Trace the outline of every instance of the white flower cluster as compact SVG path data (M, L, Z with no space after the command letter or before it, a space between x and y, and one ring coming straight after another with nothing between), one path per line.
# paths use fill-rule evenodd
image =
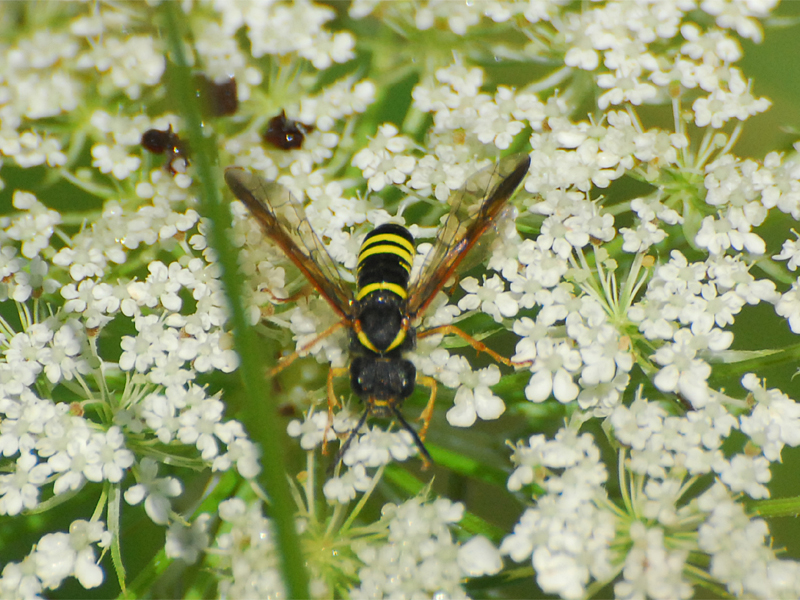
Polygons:
M253 57L258 58L268 54L280 56L293 53L310 61L316 69L326 69L334 62L345 62L353 58L354 39L351 34L344 32L332 34L321 26L335 17L335 12L329 8L314 4L307 0L285 4L275 4L267 7L257 2L235 6L218 7L224 10L222 34L231 38L242 26L246 26Z
M653 380L660 391L680 393L695 408L702 408L709 399L710 393L707 381L712 369L707 359L728 349L733 340L733 333L723 328L734 323L735 317L747 304L755 305L763 301L776 302L779 297L771 280L757 280L748 272L747 265L736 257L711 257L705 262L690 263L679 251L674 250L670 261L656 269L641 301L631 306L628 315L648 340L665 340L652 357L661 368Z
M632 301L648 276L643 270L643 254L685 223L685 215L661 192L631 201L636 225L620 228L625 252L639 255L625 280L617 284L617 263L600 251L591 266L585 249L615 238L614 218L586 196L592 188L605 188L625 174L638 171L645 180L656 182L651 166L677 169L687 163L688 136L684 130L645 129L629 111L609 111L602 122L571 122L567 103L557 96L544 103L534 94L500 86L494 96L481 92L485 73L456 63L413 88L414 108L434 117L429 132L430 154L404 165L399 160L410 144L394 127L387 126L352 160L377 191L389 181L429 193L443 202L471 171L469 161L489 143L503 150L523 128L531 128L532 166L524 188L541 196L529 211L544 218L538 238L522 241L514 233L495 247L489 266L503 276L461 281L465 294L440 323L480 310L521 336L514 361L531 363L532 375L524 392L529 400L572 402L596 416L608 416L621 405L637 352L623 326L629 318L647 339L656 341L654 383L660 391L678 393L696 408L702 408L717 394L707 385L711 359L728 349L733 338L728 329L744 306L766 301L778 304L778 313L795 322L796 288L780 299L771 281L752 278L740 257L723 255L729 249L763 255L766 245L752 230L762 224L770 207L794 214L798 173L794 162L772 154L761 164L732 158L725 147L713 161L711 143L697 160L705 175L701 190L704 216L693 242L712 256L692 268L679 252L654 272L641 300ZM737 42L722 30L704 31L684 20L684 7L665 5L653 20L643 7L632 3L593 8L562 24L568 33L567 65L593 71L601 62L612 71L598 76L598 86L608 90L599 100L600 107L661 99L673 84L709 93L693 103L695 125L719 128L732 118L741 120L768 107L768 101L751 97L739 71L730 64L742 56ZM496 366L473 372L467 361L438 347L436 338L422 342L414 362L422 372L457 390L447 420L454 426L470 426L477 418L496 419L504 412L506 404L489 389L501 378ZM353 439L343 462L358 469L328 482L327 498L345 502L372 485L363 468L406 456L406 450L387 451L371 432ZM759 31L752 17L767 15L770 5L748 14L739 4L723 19L710 3L704 9L719 17L718 24L757 39ZM687 42L665 62L648 53L648 45L675 36L679 29ZM320 444L328 421L316 413L313 425L294 422L292 432L313 431L314 445ZM756 472L733 487L761 496L763 473ZM317 352L337 362L341 355L325 342ZM329 322L307 322L305 342ZM360 16L377 7L362 2L351 9ZM488 3L475 3L474 11L495 16ZM795 257L794 247L788 244L778 259ZM741 467L738 457L729 463L726 473ZM695 271L698 278L683 282L684 274Z
M205 119L203 129L219 139L220 164L242 166L280 183L306 204L305 217L342 273L326 273L352 283L360 241L375 224L418 221L409 228L419 241L436 236L438 217L505 152L532 151L524 186L485 236L489 274L460 278L452 302L440 292L419 329L480 323L517 336L514 366L474 368L444 335L422 336L410 357L423 381L454 389L445 419L455 428L500 418L508 409L499 389L515 387L531 403L516 415L551 409L571 417L551 441L541 434L515 445L510 492L535 484L538 493L500 549L516 561L531 559L540 589L567 598L580 598L606 584L621 598L688 598L702 575L737 596L799 597L800 567L771 550L767 523L745 511L741 499L769 499L770 466L800 442L800 405L740 363L774 350L740 353L733 332L764 301L794 334L800 330L800 241L763 226L800 217L800 151L745 160L732 153L745 120L770 108L736 64L743 56L740 38L757 42L778 0L552 2L483 0L471 2L355 0L348 8L299 0L181 3L192 68L214 84L235 82L238 114ZM219 529L210 516L175 513L189 468L251 479L260 473L259 453L240 422L224 418L229 374L238 366L216 252L197 209L190 148L182 145L188 171L176 173L142 146L142 135L153 128L185 142L185 125L166 95L167 37L153 33L163 7L64 3L55 8L48 30L0 24L6 38L0 57L0 186L11 184L12 212L0 222L0 346L0 518L83 500L82 490L104 489L91 520L75 518L68 532L42 532L27 558L7 561L0 578L0 596L35 598L74 576L87 589L104 583L97 548L119 569L122 501L167 530L166 557L207 563L224 596L286 597L276 525L257 503L235 498L219 504ZM344 511L360 493L364 503L391 469L420 451L410 430L364 423L365 405L352 403L331 416L317 406L327 396L312 367L299 382L284 374L266 394L281 395L305 413L287 427L306 454L307 469L293 477L299 535L327 554L309 553L312 595L465 597L464 580L500 571L500 553L482 536L459 546L450 530L465 514L462 504L417 498L384 507L382 520L360 529ZM243 304L252 325L266 321L337 374L349 364L347 329L308 346L339 319L319 295L308 295L301 272L268 240L242 204L234 201L232 239L246 283ZM300 143L289 149L271 146L265 131L278 114L298 126ZM605 418L604 431L619 454L620 468L606 466L599 441L578 429L591 418ZM339 439L341 466L323 482L314 465L315 449ZM724 389L714 369L721 364L738 371L746 398ZM625 178L651 187L619 202ZM619 472L622 500L608 498L609 474ZM419 243L412 278L431 245ZM658 104L672 107L668 118L652 119ZM513 60L513 77L494 67Z
M90 589L99 586L103 580L103 571L97 564L97 558L94 545L106 549L111 542L111 533L105 530L104 522L96 521L75 520L70 526L68 533L62 532L50 533L42 537L34 550L20 562L9 562L5 564L0 577L0 595L5 598L41 598L40 594L45 590L58 588L67 577L75 577L84 588Z
M231 372L238 363L223 331L226 310L217 279L218 268L199 257L165 265L157 260L149 264L150 275L142 281L107 283L101 234L93 245L88 231L77 233L74 244L54 253L50 240L59 222L56 212L45 210L32 194L15 192L15 206L23 212L10 220L0 254L7 258L4 294L19 303L59 290L55 277L72 281L60 288L64 309L49 317L25 310L20 332L3 321L0 446L7 463L6 474L0 476L0 514L12 516L39 507L41 490L49 486L57 497L76 493L89 483L120 484L132 466L139 482L124 494L130 505L144 501L146 512L155 523L166 524L171 520L169 499L181 493L183 487L175 477L157 478L157 463L145 457L138 466L130 436L197 447L198 456L215 470L227 470L234 464L248 478L258 474L257 453L237 421L223 421L223 404L193 382L199 374L213 370ZM38 568L30 574L38 579L19 582L13 562L8 564L0 583L28 597L59 586L64 578L72 574L87 588L101 584L103 577L90 544L102 539L96 536L82 545L63 534L45 534L25 564L46 564L51 571ZM117 370L114 363L97 357L96 336L117 314L132 318L138 335L119 339L119 369L139 374L117 390L121 397L111 402L102 393L92 401L88 376ZM112 222L100 227L125 239L125 232L150 227L155 219L142 220L148 211L142 207L137 215L118 210ZM86 392L86 402L56 402L43 391L73 384ZM157 245L160 236L151 233L131 245ZM179 230L164 225L160 230L167 246ZM107 408L108 420L97 419L92 404L99 402ZM183 311L182 289L190 295L195 311ZM75 247L87 247L84 263ZM57 560L44 555L50 552L63 553ZM75 548L73 559L63 547ZM53 256L51 267L41 256ZM72 523L77 532L81 521Z
M545 494L539 498L535 507L526 510L515 527L514 532L503 541L500 551L518 562L532 556L538 584L547 593L557 593L566 598L581 598L590 577L604 581L612 571L610 545L616 537L614 522L603 508L607 475L597 447L589 434L577 435L572 428L562 428L553 440L548 440L542 435L532 436L528 444L518 443L512 458L517 467L508 480L508 489L515 491L534 481L545 489Z
M477 150L484 144L494 144L499 150L507 149L516 135L527 125L539 130L545 114L545 107L535 95L516 92L510 88L501 86L493 97L480 91L484 81L484 72L478 68L469 69L457 63L447 68L439 69L435 75L438 86L431 81L417 86L412 93L415 109L433 114L434 124L431 134L435 135L461 129L475 136L472 149ZM450 148L450 154L457 152L460 159L471 158L470 147Z
M388 504L383 507L381 523L389 530L386 540L358 543L354 543L354 550L364 565L359 571L360 586L350 590L350 596L354 598L403 597L434 597L467 598L460 584L463 577L493 574L500 570L502 563L496 549L486 539L479 536L462 545L455 544L449 528L463 518L464 506L441 498L426 504L417 496L400 505Z
M349 468L342 474L335 474L327 479L323 488L323 492L328 501L345 504L354 499L358 492L366 492L379 480L379 476L370 476L365 469L381 467L395 461L404 461L417 454L418 450L411 435L406 430L386 431L378 427L367 428L353 434L354 429L359 419L359 415L353 415L347 410L338 411L330 423L327 412L315 412L311 410L306 413L303 421L293 420L289 423L288 430L289 435L300 439L300 446L305 450L313 450L337 439L337 435L349 440L347 450L341 455L342 463Z
M464 516L464 506L444 499L426 501L418 495L399 505L387 504L383 506L381 519L368 529L359 528L338 532L343 539L348 538L350 548L342 547L342 559L358 570L359 585L353 586L352 577L340 578L323 563L312 563L310 589L314 597L330 596L332 588L339 588L353 598L441 596L467 598L461 586L462 578L498 573L503 564L496 548L484 536L474 536L463 544L455 541L451 530ZM285 597L286 592L281 577L273 523L263 516L258 503L246 503L239 497L220 502L219 515L221 532L210 550L215 570L220 574L221 595L228 597ZM198 531L192 534L185 530L183 549L204 548L208 545L208 514L204 514L196 521ZM313 524L302 520L297 522L298 534L311 547L324 548L331 540L315 537L321 534ZM187 559L193 562L197 556L197 550L190 550Z
M269 520L264 518L258 505L246 505L241 499L235 498L219 503L219 516L224 524L224 532L218 537L214 552L219 562L218 567L224 574L220 582L220 594L224 597L245 597L278 598L287 597L279 569L279 556L275 548L274 527Z
M384 124L379 129L375 138L370 141L369 145L357 153L353 158L353 165L361 169L364 177L368 182L369 190L378 191L391 184L397 185L404 183L408 174L414 170L416 160L411 156L401 154L410 146L410 140L402 136L398 136L398 131L396 127L390 124Z
M568 598L583 598L592 579L603 583L620 570L623 578L614 585L616 598L664 597L689 598L694 593L686 572L690 553L708 554L711 574L735 595L750 594L760 598L791 597L800 592L800 565L780 559L769 546L765 521L747 516L735 499L742 492L753 498L767 497L768 458L742 453L726 459L721 446L735 428L755 435L773 426L788 431L782 443L768 451L775 457L784 443L799 444L796 433L788 433L798 418L797 404L774 390L765 391L751 374L743 382L761 399L752 416L742 416L739 423L724 406L735 401L721 396L706 406L683 417L668 416L661 407L639 396L630 407L618 406L608 419L615 438L624 446L620 459L624 461L629 509L626 515L609 502L603 486L608 476L594 441L587 433L577 437L572 426L560 430L552 441L538 434L527 443L518 444L512 457L517 466L507 484L513 492L535 482L544 492L522 516L512 535L505 539L500 549L518 562L531 557L542 590ZM715 471L719 481L687 505L683 499L687 490L701 475ZM685 537L686 528L698 529L699 537ZM763 579L773 572L784 574L779 578ZM624 552L618 545L626 539Z

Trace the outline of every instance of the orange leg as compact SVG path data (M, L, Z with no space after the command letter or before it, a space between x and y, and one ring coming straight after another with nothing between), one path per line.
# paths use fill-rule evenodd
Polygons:
M437 392L437 381L432 377L417 374L416 383L429 388L431 392L428 402L425 408L422 412L418 420L423 421L423 425L419 433L419 437L421 441L424 441L431 419Z
M280 298L274 295L267 290L267 294L269 292L273 299L273 303L278 304L284 304L293 303L297 301L302 298L309 296L313 292L314 288L310 285L305 285L299 291L292 295L286 298Z
M328 411L328 417L323 436L322 454L327 456L327 435L332 426L333 416L333 411L334 407L340 407L341 405L336 396L333 386L333 382L335 378L349 374L349 369L339 367L341 368L331 368L329 371L327 381Z
M331 335L341 328L347 325L346 321L340 321L330 327L296 351L281 360L276 367L270 370L269 376L273 377L291 364L298 358L306 353L323 339Z
M480 341L467 334L459 328L453 325L442 325L416 334L418 339L437 334L450 334L459 336L473 347L478 353L483 352L487 354L496 361L511 367L526 367L531 365L532 361L515 362L499 354L491 349Z
M307 297L315 290L311 285L305 285L297 292L287 297L280 297L276 295L269 289L260 289L259 292L269 296L271 304L276 305L287 304L296 302L302 298ZM262 306L262 314L264 312L265 306Z

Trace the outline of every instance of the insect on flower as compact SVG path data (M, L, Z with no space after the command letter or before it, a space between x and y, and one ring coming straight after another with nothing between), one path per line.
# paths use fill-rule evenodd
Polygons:
M331 368L327 381L329 425L334 407L340 406L333 389L334 378L349 375L352 390L365 405L365 411L339 451L340 459L370 414L380 418L393 418L411 435L426 465L432 460L423 443L431 419L437 388L436 379L416 373L415 365L404 356L415 347L417 339L436 334L457 335L481 352L508 366L521 366L498 354L453 325L416 330L423 313L483 234L494 226L509 207L507 203L528 172L531 158L525 154L508 157L470 177L462 189L451 198L451 208L414 282L409 282L415 249L413 237L405 227L395 224L383 224L366 235L359 251L355 291L342 279L333 260L312 228L300 204L283 185L263 179L240 168L227 168L224 179L234 195L246 205L267 236L272 239L333 308L341 320L281 362L272 372L277 373L320 341L342 328L349 329L350 368ZM431 389L428 402L420 417L423 422L419 435L400 413L400 406L412 393L417 383Z
M188 144L179 138L177 133L173 132L171 124L167 131L155 129L147 130L142 136L140 144L144 148L150 152L156 154L166 154L167 159L163 167L173 175L179 172L185 172L188 162Z
M205 98L206 109L211 115L216 117L233 115L238 111L239 105L236 80L232 76L220 83L208 79L204 76L197 78L198 84L198 89L202 91L201 98Z
M313 125L307 125L287 118L283 109L279 114L268 121L268 126L263 135L264 141L279 149L287 151L301 148L307 134L314 130Z

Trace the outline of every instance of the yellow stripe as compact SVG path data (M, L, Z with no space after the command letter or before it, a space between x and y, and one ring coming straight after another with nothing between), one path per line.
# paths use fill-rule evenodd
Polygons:
M356 299L358 302L372 292L378 290L389 290L405 300L407 297L407 290L400 285L388 282L377 282L368 285L358 290Z
M367 239L362 246L371 246L375 243L385 241L392 242L405 248L409 253L414 254L414 248L413 244L403 237L396 234L379 234Z
M401 328L398 332L395 338L386 349L383 353L388 352L398 347L406 339L406 329ZM368 338L363 330L359 329L357 335L361 344L371 351L377 354L381 354Z
M378 245L362 249L359 255L358 263L359 265L368 257L377 254L390 254L398 256L401 260L401 264L406 270L410 269L412 258L412 256L402 248L396 246L386 245Z
M406 337L406 331L403 327L398 332L395 339L391 343L386 349L386 353L394 349L400 345L404 341Z
M379 354L379 352L374 346L371 342L366 335L363 330L359 330L357 335L360 343L374 353Z

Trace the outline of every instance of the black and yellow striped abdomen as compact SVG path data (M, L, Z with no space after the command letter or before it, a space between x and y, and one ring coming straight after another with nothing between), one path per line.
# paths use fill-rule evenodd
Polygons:
M387 290L397 295L404 301L407 297L407 287L415 250L412 236L406 228L395 224L385 224L378 227L366 236L359 251L357 274L357 300L360 301L376 290Z
M413 345L413 337L408 336L409 325L405 313L408 283L415 250L412 236L406 228L395 224L385 224L378 227L366 236L359 251L357 274L356 312L354 326L357 342L361 348L382 356L408 349Z

